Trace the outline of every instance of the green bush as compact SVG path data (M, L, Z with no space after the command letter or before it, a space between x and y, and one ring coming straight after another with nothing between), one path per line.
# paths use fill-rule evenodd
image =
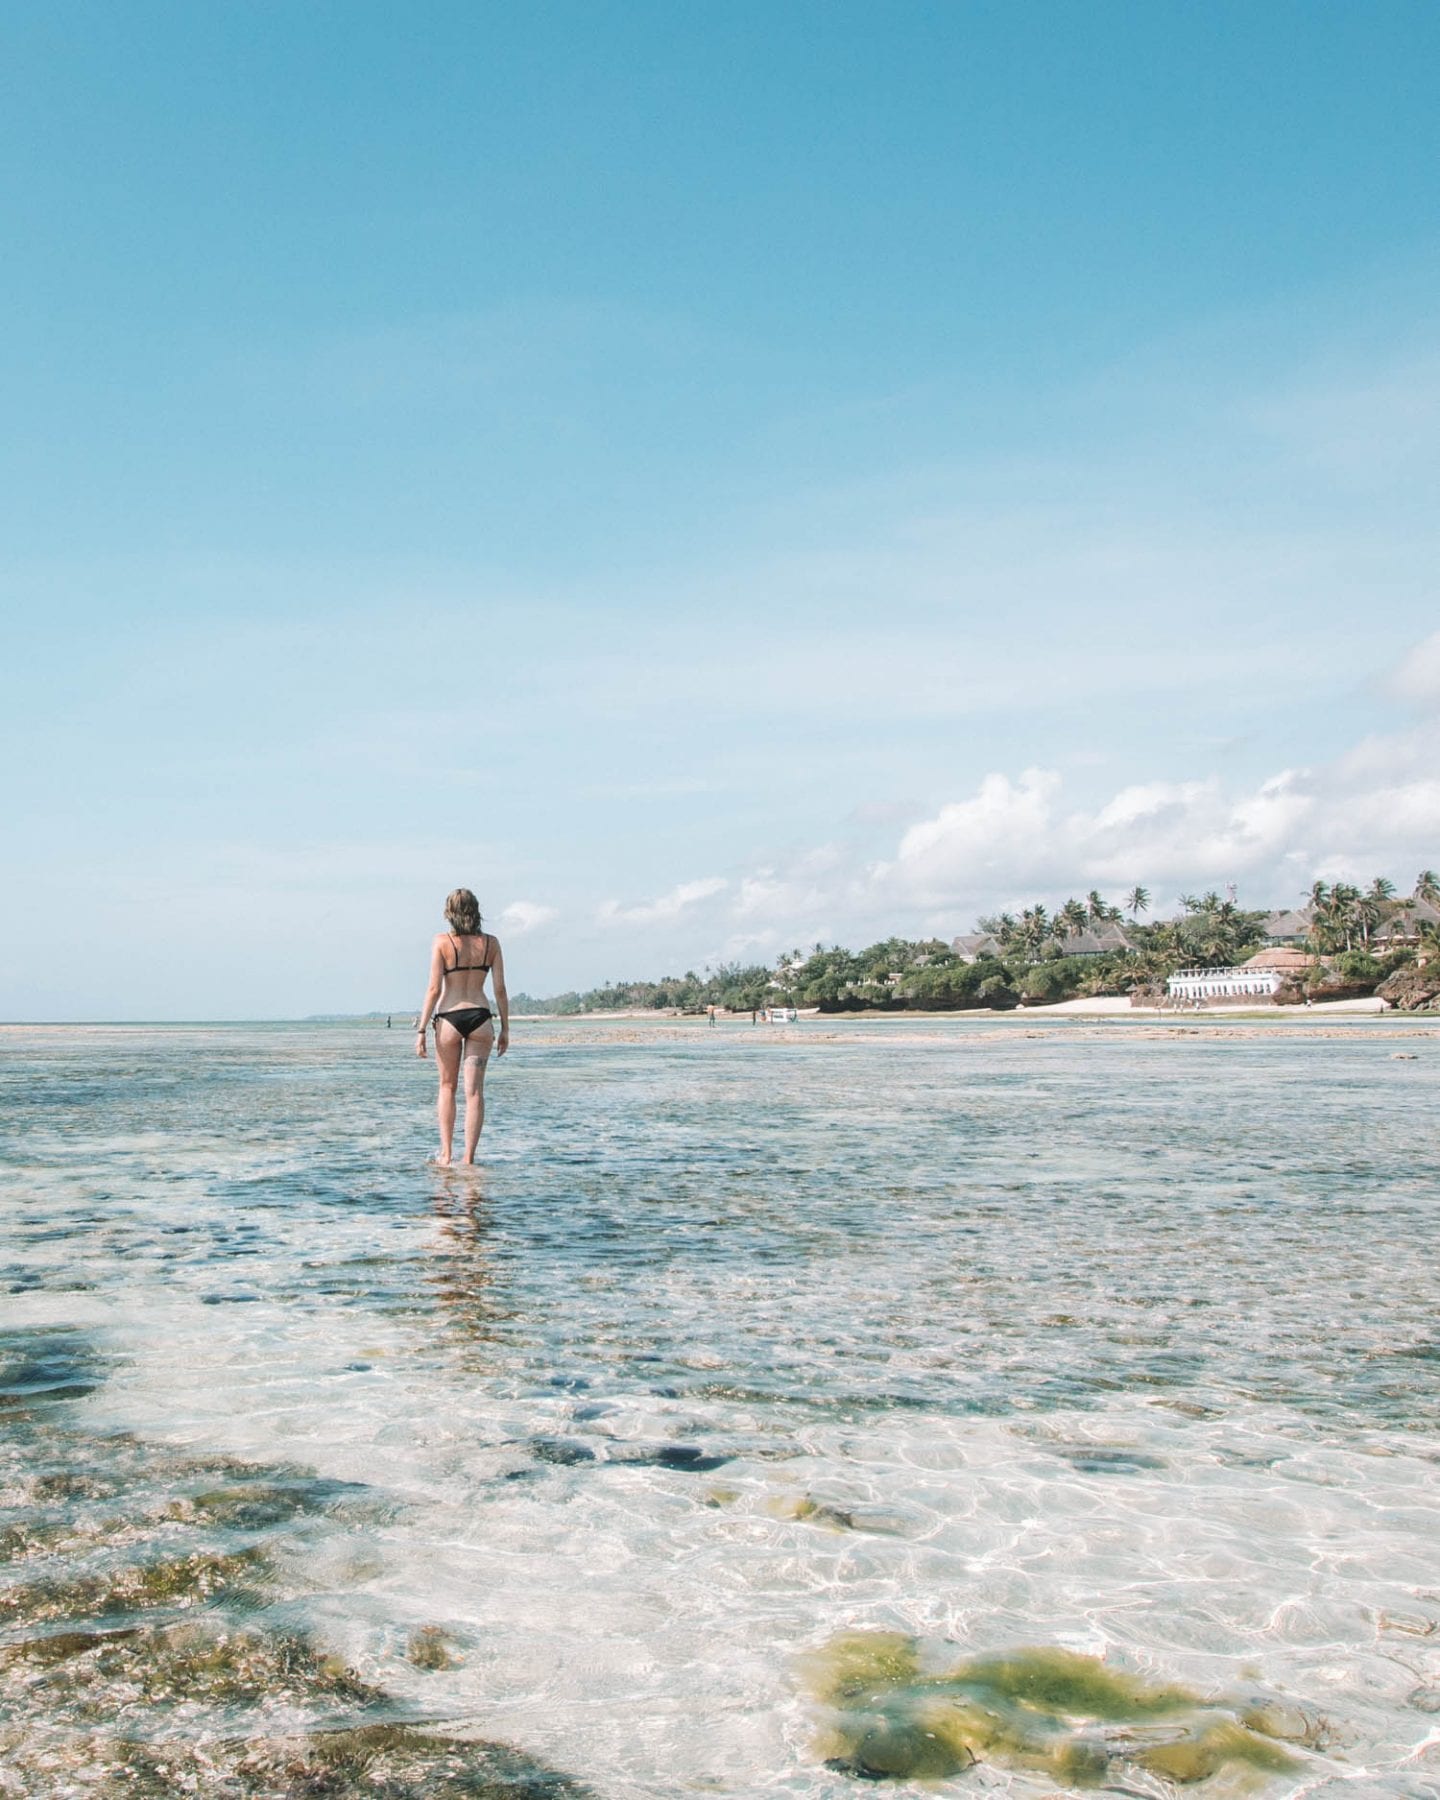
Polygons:
M1364 949L1354 949L1340 954L1333 959L1333 968L1349 981L1380 979L1385 971L1381 962Z
M1026 972L1019 987L1022 1001L1037 1004L1055 1003L1072 996L1078 984L1073 961L1058 960L1039 963Z

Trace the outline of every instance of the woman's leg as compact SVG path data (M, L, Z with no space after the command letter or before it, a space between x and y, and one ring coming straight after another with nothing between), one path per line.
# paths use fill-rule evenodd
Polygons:
M448 1166L452 1160L452 1145L456 1108L456 1092L464 1041L457 1029L446 1020L436 1019L435 1024L435 1049L439 1080L437 1107L440 1142L438 1161L441 1166Z
M484 1081L486 1065L494 1042L494 1026L488 1023L472 1034L465 1046L464 1065L464 1081L466 1101L464 1162L472 1164L484 1121Z

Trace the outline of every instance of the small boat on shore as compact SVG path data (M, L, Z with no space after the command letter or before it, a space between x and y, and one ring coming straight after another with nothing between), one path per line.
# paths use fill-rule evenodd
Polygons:
M796 1007L781 1005L767 1008L764 1015L766 1022L773 1024L790 1024L798 1021L798 1013Z

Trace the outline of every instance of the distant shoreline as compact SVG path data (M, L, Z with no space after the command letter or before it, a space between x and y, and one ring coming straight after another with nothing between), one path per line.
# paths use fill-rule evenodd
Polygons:
M747 1013L718 1014L714 1030L759 1041L799 1042L859 1025L881 1027L899 1039L907 1026L976 1024L1011 1027L1071 1021L1075 1023L1193 1030L1240 1025L1298 1032L1322 1018L1346 1031L1381 1026L1387 1035L1440 1036L1440 1011L1406 1012L1385 1008L1374 997L1278 1007L1212 1006L1198 1010L1132 1006L1124 998L1100 998L1018 1008L825 1012L802 1008L798 1022L788 1025L752 1024ZM229 1019L0 1021L0 1035L82 1029L101 1033L280 1027L320 1029L361 1026L383 1030L384 1013L326 1017ZM578 1014L514 1014L513 1024L541 1027L547 1036L560 1031L584 1032L590 1026L645 1028L677 1038L710 1032L705 1015L636 1009ZM407 1034L409 1017L393 1030Z

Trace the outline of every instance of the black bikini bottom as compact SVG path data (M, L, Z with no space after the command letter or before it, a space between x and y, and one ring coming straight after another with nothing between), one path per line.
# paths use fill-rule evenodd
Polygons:
M434 1020L446 1019L466 1040L475 1031L490 1021L493 1015L488 1007L481 1006L438 1011L434 1015Z

